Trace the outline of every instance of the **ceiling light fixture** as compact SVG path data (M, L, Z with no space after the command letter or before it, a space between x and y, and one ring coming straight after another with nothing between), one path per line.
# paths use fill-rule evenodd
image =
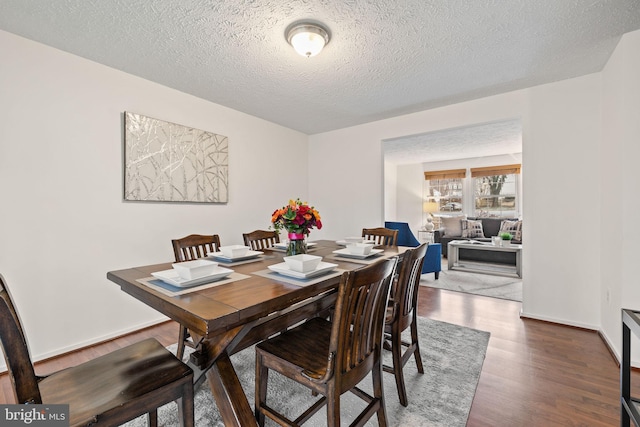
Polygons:
M287 40L298 53L303 56L310 57L317 55L324 47L328 43L330 38L327 30L318 24L306 22L294 25L289 29L287 30L286 35Z

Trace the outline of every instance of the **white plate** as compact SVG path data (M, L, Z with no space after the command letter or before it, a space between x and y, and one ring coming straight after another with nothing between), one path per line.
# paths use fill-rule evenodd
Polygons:
M161 280L171 285L178 287L188 287L211 282L224 278L233 273L233 270L221 267L218 267L212 274L197 279L187 280L180 277L176 270L173 269L150 273L154 277Z
M361 259L365 259L370 257L384 252L384 249L371 249L370 253L365 255L359 254L354 254L350 252L347 248L343 248L345 249L341 249L333 251L333 253L334 253L341 256L354 258Z
M274 246L275 247L279 249L287 249L288 247L288 242L278 242L280 243L275 243ZM308 249L309 248L316 246L316 243L312 242L308 242L307 245Z
M268 266L269 269L278 273L288 276L301 279L306 279L321 275L329 272L336 268L338 265L336 264L324 262L321 261L316 270L311 271L306 273L299 272L291 270L287 264L283 262L278 264Z
M222 252L212 252L207 254L207 256L213 257L224 262L231 262L244 260L251 259L263 254L264 253L260 251L256 251L250 250L244 255L239 257L229 257L225 256Z
M350 243L345 240L337 240L336 243L337 244L341 246L346 246ZM375 245L375 241L371 240L363 240L362 244L363 243L374 243Z

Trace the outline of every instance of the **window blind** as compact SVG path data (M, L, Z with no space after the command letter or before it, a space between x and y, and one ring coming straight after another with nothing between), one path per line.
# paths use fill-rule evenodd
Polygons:
M433 180L448 179L465 178L466 174L466 169L457 169L453 170L433 171L424 171L425 180Z
M490 176L499 175L520 174L521 164L513 164L511 165L507 165L486 167L476 168L471 168L471 176L475 178L476 177Z

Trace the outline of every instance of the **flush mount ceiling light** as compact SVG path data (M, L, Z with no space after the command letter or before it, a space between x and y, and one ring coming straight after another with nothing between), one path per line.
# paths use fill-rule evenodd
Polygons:
M317 55L329 41L329 35L326 29L319 25L314 23L301 23L293 26L287 30L286 35L287 40L298 53L303 56L309 57Z

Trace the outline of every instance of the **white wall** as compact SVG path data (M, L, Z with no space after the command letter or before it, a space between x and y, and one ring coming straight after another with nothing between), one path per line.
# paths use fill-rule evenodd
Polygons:
M384 201L384 210L383 210L386 220L393 221L397 220L397 208L399 204L397 200L398 175L397 166L388 162L384 162L384 170L383 174L384 184L384 193L383 197Z
M291 130L4 32L0 32L2 59L0 75L0 182L3 204L0 225L0 272L9 283L24 323L34 358L39 359L123 333L160 320L162 316L121 291L119 287L106 279L107 271L173 260L170 239L193 233L218 233L224 244L242 243L242 232L269 227L271 213L291 198L307 196L307 136ZM225 135L229 138L229 203L224 205L139 203L123 202L123 136L122 114L125 110ZM275 157L281 165L299 164L300 173L292 180L290 167L279 169L269 160Z
M598 148L600 140L600 75L596 74L552 84L508 93L316 135L310 136L310 196L318 206L323 206L323 212L336 237L342 237L360 229L365 224L382 224L384 218L380 208L383 204L380 193L375 193L375 185L383 179L380 171L370 166L382 163L381 141L386 139L517 117L523 118L523 218L523 238L527 243L524 253L524 292L523 313L527 316L597 329L600 325L599 288L599 246L592 233L584 233L585 229L593 229L594 217L586 214L596 209L596 224L599 201L592 198L593 187L583 185L594 180L593 172L598 170ZM357 198L358 216L342 207L351 205L353 196ZM563 232L570 248L555 241L559 232ZM333 191L345 182L349 182L349 191ZM572 167L570 179L559 181L566 176L566 166ZM350 180L353 175L366 175L367 179ZM540 209L551 202L557 210ZM330 162L332 174L326 176L319 172L329 169ZM333 225L332 218L340 218L339 224ZM327 159L326 153L340 154ZM577 163L575 153L580 153Z
M600 327L600 236L594 226L599 223L600 202L599 173L599 153L601 138L601 77L599 73L536 87L529 90L529 110L523 125L524 203L523 235L525 259L523 266L524 285L523 290L523 313L532 317L595 329Z
M640 200L638 193L640 174L638 163L640 156L640 77L640 30L623 36L603 72L603 134L601 148L601 176L602 200L599 227L601 233L602 258L600 301L602 312L602 328L611 345L620 356L622 339L620 310L624 308L640 310L640 280L638 276L638 254L637 243L640 239L640 229L636 225L640 216ZM632 358L634 366L640 366L640 340L634 337L632 341Z
M421 164L397 165L396 172L397 178L395 187L396 203L396 213L394 218L390 213L385 212L385 220L407 222L414 235L418 237L417 230L424 226L425 220L422 212L423 200L423 193L424 171ZM387 174L383 179L387 180Z

